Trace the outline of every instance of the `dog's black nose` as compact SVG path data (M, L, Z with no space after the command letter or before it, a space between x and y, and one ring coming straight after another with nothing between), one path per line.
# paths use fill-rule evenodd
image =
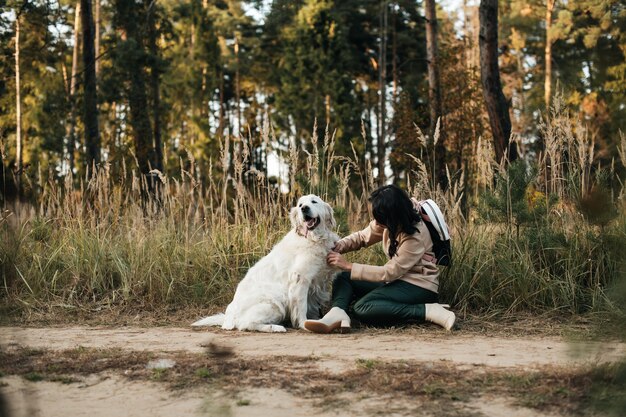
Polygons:
M310 210L309 206L305 205L301 207L302 214L303 213L308 213Z

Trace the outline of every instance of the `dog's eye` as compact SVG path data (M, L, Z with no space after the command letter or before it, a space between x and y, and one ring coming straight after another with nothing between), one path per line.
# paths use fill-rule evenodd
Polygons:
M299 205L298 203L298 207L302 207L302 206L301 202Z
M313 200L312 201L313 204L317 204L317 201Z

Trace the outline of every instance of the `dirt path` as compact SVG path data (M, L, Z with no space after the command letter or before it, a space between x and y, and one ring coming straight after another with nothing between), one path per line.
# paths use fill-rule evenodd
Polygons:
M198 331L177 327L138 328L74 327L32 328L0 327L0 344L3 350L21 346L57 351L65 351L81 346L87 348L119 348L132 351L148 351L153 353L190 352L204 352L208 343L229 348L240 358L271 361L273 357L287 356L314 357L311 366L332 374L348 372L359 366L357 360L388 362L403 360L424 363L428 366L449 365L462 369L494 370L507 369L531 369L550 366L569 367L619 360L626 356L626 343L571 342L555 337L495 337L457 332L450 334L432 328L386 331L359 330L349 335L315 335L302 331L290 331L284 334L266 334L223 331L216 329ZM566 416L567 404L556 410L540 410L527 407L511 396L486 393L450 406L446 401L423 402L387 394L369 395L339 393L331 399L305 398L287 390L273 388L245 387L233 392L209 384L172 392L164 383L125 378L120 372L106 372L91 375L73 383L47 381L33 382L14 375L0 376L0 388L8 400L10 416L83 416L94 417L114 415L139 416L286 416L405 416L409 415L438 416Z
M350 367L358 359L430 361L448 361L461 365L480 365L496 367L523 367L594 363L617 360L626 356L626 343L570 342L559 338L531 337L522 338L477 336L460 332L448 334L436 330L399 332L360 331L347 335L316 335L303 331L292 331L281 334L270 334L224 331L217 329L194 331L184 328L135 328L131 327L117 328L91 327L43 328L0 327L0 344L17 344L37 348L61 350L79 347L114 347L133 350L202 352L209 342L231 347L237 355L254 357L281 356L317 356L323 361L341 362Z

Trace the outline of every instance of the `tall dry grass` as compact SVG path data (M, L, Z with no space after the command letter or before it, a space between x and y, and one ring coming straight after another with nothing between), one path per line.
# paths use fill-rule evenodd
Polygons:
M107 165L79 181L68 176L63 183L40 181L38 202L26 215L14 207L4 212L0 222L1 296L9 307L30 309L46 305L70 306L84 303L196 306L217 310L229 301L236 286L249 267L268 251L290 228L286 213L301 194L316 193L334 206L340 235L364 226L368 222L367 197L376 185L370 161L352 145L352 156L335 155L335 135L327 128L322 139L315 134L307 145L292 142L284 153L290 170L287 178L275 182L248 166L250 137L237 141L226 138L222 145L219 161L209 163L210 175L202 179L191 153L180 163L180 175L171 178L155 170L148 179L123 166L115 171ZM442 269L441 298L454 304L459 312L510 315L523 311L538 313L556 311L571 314L620 309L610 296L613 286L625 277L623 250L626 242L626 219L623 206L624 188L607 200L617 214L600 221L585 204L599 184L592 148L582 127L573 122L557 99L554 111L543 127L547 146L533 170L528 166L507 169L505 164L495 162L486 140L479 139L470 165L475 194L465 195L466 173L448 173L448 189L442 190L434 179L434 145L417 129L413 171L407 174L407 187L412 195L437 200L453 231L453 266ZM379 247L349 255L359 262L382 263L386 259ZM277 141L269 123L264 123L260 140L269 152ZM621 164L626 165L626 139L622 137ZM461 202L466 198L470 209L463 212Z

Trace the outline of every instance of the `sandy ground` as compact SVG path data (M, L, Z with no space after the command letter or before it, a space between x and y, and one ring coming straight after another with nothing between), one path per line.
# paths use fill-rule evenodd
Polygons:
M227 417L287 417L386 416L436 416L436 413L425 411L407 401L400 402L389 396L384 397L351 399L348 406L337 408L297 397L284 391L267 389L249 389L233 397L224 392L199 389L181 393L174 393L163 389L162 384L151 382L132 382L118 376L94 376L84 383L67 385L50 382L29 382L14 376L2 378L6 385L3 390L10 400L9 415L15 417L38 417L42 416L61 417L69 416L82 417L104 417L117 416L140 417L204 416ZM461 414L470 416L549 417L557 415L524 408L515 405L512 399L484 397L472 400Z
M570 366L618 360L626 356L626 343L573 342L554 337L507 338L457 333L449 334L435 330L383 332L363 330L347 335L313 335L300 330L281 334L266 334L222 331L218 329L195 331L184 328L116 328L94 327L37 328L0 327L0 344L4 347L17 345L55 350L63 350L79 347L98 348L102 347L157 352L187 351L202 352L209 343L231 347L237 355L265 360L284 355L318 358L316 365L330 372L341 372L356 366L356 359L373 359L383 361L407 360L428 362L447 361L461 367L490 367L523 369L549 365ZM173 392L157 382L133 381L118 375L91 375L79 383L65 384L57 382L30 382L15 376L0 377L3 392L8 399L12 416L197 416L294 416L431 415L405 400L401 403L385 396L343 399L346 407L326 406L318 400L299 398L283 390L249 388L232 395L215 387L200 387L196 389ZM550 416L523 407L506 398L477 398L467 403L465 416Z
M537 365L598 363L618 359L626 354L626 344L598 342L571 342L561 338L539 337L525 338L480 336L453 332L449 334L435 330L423 333L409 332L382 332L360 331L345 335L336 334L318 335L304 331L270 334L230 331L215 329L195 331L184 328L116 328L94 327L37 328L0 327L0 344L16 344L39 348L60 350L80 347L115 347L133 350L202 352L206 344L211 342L232 347L237 354L245 356L316 356L324 360L352 365L356 359L439 361L449 361L460 364L471 365L475 364L499 367L528 367Z

